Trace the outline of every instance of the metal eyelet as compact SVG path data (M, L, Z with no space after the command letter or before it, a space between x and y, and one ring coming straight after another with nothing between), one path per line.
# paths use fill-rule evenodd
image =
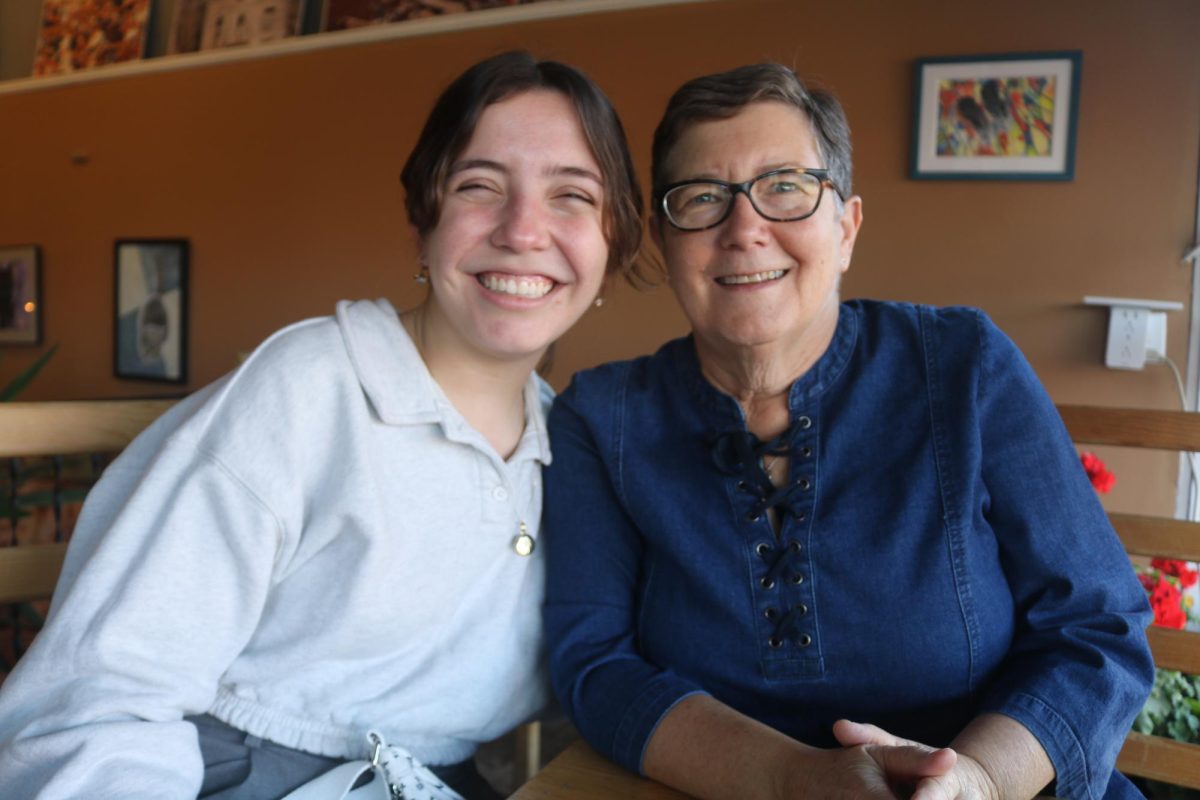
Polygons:
M797 483L802 490L809 490L812 485L811 481L807 478L800 478Z
M797 419L797 423L801 429L805 430L811 428L812 424L812 420L807 416L802 416Z
M765 589L771 589L775 586L775 582L764 576L760 581L760 586Z
M739 491L747 491L749 488L749 484L744 480L739 480L736 485L736 489Z
M801 455L805 458L811 458L812 454L812 450L811 447L806 446L801 448Z
M804 576L798 573L794 574L790 577L790 583L793 585L798 585L802 584L804 580Z
M765 558L772 552L772 548L767 543L760 543L755 547L755 551L758 556Z
M807 517L805 512L801 511L794 514L795 518L799 523L805 521Z
M788 546L790 550L794 553L799 553L802 551L802 547L801 543L797 540L792 540Z
M768 645L773 649L777 649L782 646L783 640L777 636L770 636L767 641Z
M762 515L753 511L746 514L746 520L750 522L755 522L759 520Z
M812 643L812 637L807 634L802 634L796 641L797 645L801 647L809 647Z
M771 607L764 610L764 617L768 620L773 620L778 616L778 612L775 608Z

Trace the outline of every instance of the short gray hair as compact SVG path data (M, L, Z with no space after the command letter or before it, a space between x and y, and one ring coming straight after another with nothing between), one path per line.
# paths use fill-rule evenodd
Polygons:
M837 194L834 201L849 197L852 191L852 147L849 127L842 105L831 92L818 88L809 89L790 68L777 63L763 63L743 66L726 72L701 77L688 81L674 93L654 134L652 150L652 189L656 212L668 180L666 164L672 150L686 129L695 123L730 118L752 103L770 101L781 102L799 109L810 120L819 154L824 161Z

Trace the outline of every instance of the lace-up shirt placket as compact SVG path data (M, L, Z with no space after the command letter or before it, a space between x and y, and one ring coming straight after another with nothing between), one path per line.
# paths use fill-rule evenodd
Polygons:
M764 674L820 674L820 660L813 615L812 574L813 566L807 554L815 503L818 430L811 415L800 413L782 434L764 443L741 426L720 433L712 443L713 462L724 478L731 506L742 516L747 546L758 559L750 558L751 587L755 597L754 607L759 613L760 657ZM789 473L782 485L774 485L765 466L772 457L789 459ZM776 514L778 533L773 527L770 514Z

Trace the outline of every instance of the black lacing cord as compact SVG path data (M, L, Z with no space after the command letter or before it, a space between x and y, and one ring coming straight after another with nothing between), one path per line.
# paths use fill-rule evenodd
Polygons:
M789 483L777 488L772 482L763 465L764 456L782 457L789 454L796 439L807 426L800 420L795 420L788 429L765 443L748 431L739 429L724 432L718 435L712 445L712 455L715 465L726 474L743 474L750 480L744 484L746 489L755 493L758 499L750 515L755 520L771 508L779 508L795 517L796 513L792 508L792 499L804 489L797 484Z
M792 500L808 487L804 484L790 482L781 487L774 486L763 464L764 456L787 457L800 433L811 425L811 421L801 417L786 430L765 443L746 430L731 430L718 435L712 445L712 457L717 468L728 474L745 476L738 488L756 495L756 502L748 517L754 521L772 507L799 518L801 514L793 509ZM770 562L767 572L761 579L762 587L769 589L782 579L790 567L796 566L801 549L797 541L778 548L763 543L756 549L761 558ZM779 647L786 638L797 637L801 645L807 645L812 638L800 633L800 620L808 611L806 605L798 604L775 620L774 633L768 640L772 647Z
M767 573L762 580L764 587L773 586L775 582L781 578L784 572L791 564L793 555L799 551L794 548L790 547L783 547L780 551L771 564Z
M799 631L799 619L807 613L807 607L802 604L800 604L790 610L780 619L775 628L774 637L776 640L780 640L797 636L803 636Z

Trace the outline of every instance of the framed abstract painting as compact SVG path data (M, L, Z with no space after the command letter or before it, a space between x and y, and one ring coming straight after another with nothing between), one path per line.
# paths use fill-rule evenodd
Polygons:
M65 73L142 58L145 53L150 22L151 0L43 0L39 32L32 73L37 76Z
M0 345L38 345L41 340L41 268L39 247L32 245L0 247Z
M330 31L412 20L465 12L487 10L532 3L540 0L324 0L321 30Z
M963 57L939 57L918 60L915 70L915 110L910 176L918 179L1073 180L1082 54L1079 50Z
M247 45L261 45L300 35L305 8L305 0L179 0L167 51L172 54Z
M114 328L114 372L116 377L181 384L187 381L188 304L187 299L189 242L179 239L147 239L143 240L118 240L115 245Z

